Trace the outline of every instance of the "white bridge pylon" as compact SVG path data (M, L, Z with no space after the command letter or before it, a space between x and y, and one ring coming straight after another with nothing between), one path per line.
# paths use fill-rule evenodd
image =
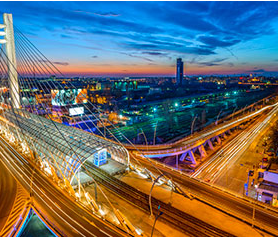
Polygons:
M7 61L8 71L9 86L10 90L10 95L12 103L13 108L20 108L20 100L19 87L17 69L16 71L17 66L16 62L15 45L14 37L13 22L12 14L3 13L3 18L4 24L0 24L0 29L4 29L4 31L0 32L0 36L4 36L4 39L0 39L0 44L5 44L6 48Z

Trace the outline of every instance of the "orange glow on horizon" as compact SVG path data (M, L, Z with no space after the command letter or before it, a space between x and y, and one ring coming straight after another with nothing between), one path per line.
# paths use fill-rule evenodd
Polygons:
M113 63L89 65L85 63L83 64L78 63L65 66L58 66L59 70L65 75L72 76L125 76L169 76L174 77L176 74L176 66L171 65L141 64L143 65L121 64ZM236 67L232 68L227 66L210 66L190 65L186 65L184 69L184 75L196 75L231 74L239 74L246 73L246 68L240 68Z

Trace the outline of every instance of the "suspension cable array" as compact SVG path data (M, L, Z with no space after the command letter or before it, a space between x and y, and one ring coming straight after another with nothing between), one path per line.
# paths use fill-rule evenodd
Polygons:
M40 98L40 95L50 93L52 89L55 90L64 88L58 83L52 81L42 82L53 73L49 68L42 64L36 56L28 53L28 47L19 40L17 35L16 45L17 47L17 68L10 60L2 44L0 51L0 66L1 86L0 90L1 94L0 98L1 106L0 122L1 132L8 138L10 142L15 142L18 146L22 148L22 152L29 156L42 170L47 172L54 180L58 182L59 186L67 189L72 196L81 199L80 190L82 188L83 197L85 197L95 212L101 213L101 206L96 203L80 183L78 172L87 159L94 159L102 153L107 153L114 159L128 167L129 161L129 156L127 151L124 147L101 136L94 135L77 128L69 127L53 120L50 115L51 107L48 103L36 103L35 99ZM9 80L11 71L16 72L11 75L17 79L20 89L20 98L16 102L21 105L20 108L16 108L12 102L10 89L16 82ZM92 179L100 193L104 198L121 224L118 211L114 207L101 188L87 170L85 165L84 168L86 174ZM79 193L74 190L72 184L74 180L79 184ZM70 105L68 106L74 108L74 106Z
M15 41L17 46L19 58L19 67L26 76L25 79L26 82L30 81L30 75L36 75L36 78L32 80L32 85L39 89L51 94L50 87L58 90L62 90L66 87L58 81L50 80L49 77L54 74L58 78L67 78L60 70L37 49L19 29L15 25ZM124 145L105 124L109 124L109 127L119 132L118 128L109 120L101 118L101 112L99 108L86 98L86 94L82 93L79 95L88 102L83 104L87 112L79 119L85 126L87 131L93 133L94 128L102 138L106 139L105 134L108 134L113 140L109 139L110 143L114 141L123 147ZM136 170L139 172L144 172L149 177L154 180L155 178L151 172L146 169L134 155L127 152L126 156L127 160L126 162L128 167ZM162 173L167 180L166 182L171 182L171 178L164 174L153 164L152 160L145 156L145 158L161 176ZM125 135L120 132L122 137L126 140L126 143L130 144L142 156L144 156L139 150ZM68 80L67 85L75 90L80 89L72 82ZM77 128L83 130L79 122L75 122ZM66 104L70 108L75 109L74 104ZM43 83L38 84L38 75ZM88 123L94 124L93 128L88 126ZM101 123L102 130L96 125ZM52 109L46 106L48 105L44 105L48 111ZM98 121L95 123L92 121L94 120ZM132 162L129 161L131 157Z
M124 146L110 130L105 124L107 124L115 130L118 128L107 119L101 118L101 112L98 107L88 100L86 91L79 88L72 80L67 80L66 84L62 84L61 80L55 80L55 78L66 78L56 67L53 63L44 56L27 38L15 25L14 28L14 37L16 49L16 66L11 62L3 46L0 43L0 75L1 79L0 92L0 103L1 107L0 116L0 126L5 135L13 142L18 141L23 151L30 155L34 162L51 175L55 181L62 183L72 196L76 196L81 199L79 173L82 167L87 176L91 178L103 196L116 213L116 210L105 194L87 169L83 164L88 160L94 161L99 159L103 156L110 158L122 164L127 171L131 169L139 173L145 173L149 179L155 180L156 178L151 172L147 170L133 154L130 154ZM54 101L58 105L64 105L69 109L76 110L77 107L65 92L65 87L77 94L82 102L85 109L84 115L78 117L78 121L73 118L75 126L68 126L62 123L52 116L53 107L49 99L44 98L51 95L51 100L55 100L57 94L63 91L64 99L69 101ZM170 186L175 187L170 178L154 166L150 158L145 158L156 170ZM11 99L13 91L8 89L17 86L15 80L8 80L12 76L17 79L18 85L20 89L19 96ZM95 211L99 211L99 206L92 199L81 184L82 192L93 206ZM128 138L123 134L121 134L129 144L140 153L140 152ZM79 194L73 188L74 183L79 185ZM64 116L64 112L61 108L58 112L60 116ZM21 106L19 108L14 106L15 102ZM101 124L102 130L97 126ZM109 134L109 139L105 135ZM88 124L94 124L90 127ZM82 125L85 125L85 131Z

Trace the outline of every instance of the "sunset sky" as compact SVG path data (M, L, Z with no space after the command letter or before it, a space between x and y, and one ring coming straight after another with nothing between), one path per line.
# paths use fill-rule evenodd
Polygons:
M216 74L239 74L243 73L278 74L278 2L1 2L0 12L12 13L14 18L14 24L64 73L69 75L108 76L175 76L176 57L181 57L185 63L185 75Z

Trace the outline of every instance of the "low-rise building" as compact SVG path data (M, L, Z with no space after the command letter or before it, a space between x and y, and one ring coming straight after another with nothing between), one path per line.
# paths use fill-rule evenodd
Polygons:
M272 205L278 207L278 203L277 199L278 193L278 163L274 161L275 162L271 162L267 169L261 172L259 172L259 184L258 184L256 189L258 200Z

